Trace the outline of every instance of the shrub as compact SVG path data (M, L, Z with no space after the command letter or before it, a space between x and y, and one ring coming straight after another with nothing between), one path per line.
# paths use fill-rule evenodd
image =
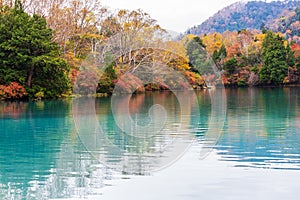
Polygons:
M11 82L10 84L6 86L7 85L0 85L0 99L21 99L27 97L28 93L27 93L25 88L17 83L18 82Z

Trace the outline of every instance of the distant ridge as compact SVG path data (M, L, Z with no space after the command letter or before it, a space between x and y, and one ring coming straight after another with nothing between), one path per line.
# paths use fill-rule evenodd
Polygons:
M241 1L230 5L224 8L202 23L191 28L186 31L186 34L193 34L197 35L214 32L219 32L221 33L227 30L232 31L238 31L244 29L260 29L264 28L266 24L269 24L279 17L283 12L296 10L294 9L300 5L300 0L287 0L283 1L274 1L270 2L262 1Z

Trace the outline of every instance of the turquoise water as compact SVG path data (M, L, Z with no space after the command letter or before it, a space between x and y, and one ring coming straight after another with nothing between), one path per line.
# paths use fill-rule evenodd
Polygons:
M219 142L219 146L216 148L221 156L220 160L231 161L238 161L237 166L245 167L268 168L277 169L300 170L300 123L299 102L300 104L299 88L291 88L275 89L269 88L267 89L249 89L227 90L228 102L228 106L227 117L223 135Z
M91 196L103 196L103 188L110 187L109 180L126 178L130 175L152 175L156 166L165 167L160 172L169 171L167 166L180 157L190 142L203 143L206 134L214 120L211 99L208 91L198 91L198 107L194 101L188 101L182 110L175 95L169 92L151 93L136 95L131 98L129 108L132 119L137 119L135 124L143 126L151 119L147 110L154 104L160 104L164 107L167 114L166 125L162 128L160 133L148 138L137 138L131 135L122 134L122 130L117 125L111 109L111 99L107 97L94 100L90 99L79 106L77 113L81 113L81 122L74 122L74 108L71 100L61 100L37 102L0 102L0 199L31 199L84 198ZM262 169L293 171L300 169L300 88L226 89L227 109L221 134L217 144L213 146L214 155L220 163L234 163L233 167L247 169L257 168ZM95 108L96 129L90 122L92 115L86 112L90 107ZM173 133L180 125L180 133ZM174 142L176 138L184 141L179 143ZM175 148L181 150L171 154ZM191 138L181 133L188 133Z

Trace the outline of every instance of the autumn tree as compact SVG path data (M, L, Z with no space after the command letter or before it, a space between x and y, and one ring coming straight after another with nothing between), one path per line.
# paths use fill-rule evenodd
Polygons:
M208 52L211 56L212 54L215 50L220 50L220 49L223 44L223 39L221 34L219 33L213 33L206 35L202 38L203 42L206 47L207 52Z
M102 21L101 20L100 27L100 33L103 37L108 38L122 31L122 26L119 22L116 16L112 15L109 15L109 16Z
M99 0L68 0L61 4L57 3L53 3L50 8L49 13L46 17L48 26L54 30L54 41L58 43L62 48L63 54L72 53L74 57L84 57L88 53L95 50L97 45L101 42L102 38L99 34L98 27L99 27L103 17L107 11L101 4Z
M158 25L156 20L152 18L149 14L140 9L131 11L123 9L118 12L116 18L119 24L121 25L122 31L129 31L138 32L143 29L150 28L157 30L161 29L162 28Z
M157 21L150 17L150 15L146 13L139 9L140 10L135 10L131 11L127 10L121 10L115 15L114 19L111 24L107 24L106 31L112 25L112 31L116 33L116 32L121 34L112 40L114 40L114 42L118 42L119 46L120 46L118 54L121 55L120 61L121 62L117 63L122 65L123 62L127 62L127 59L132 61L134 69L138 65L140 57L140 52L142 56L146 52L142 49L138 50L135 48L143 48L148 45L148 46L158 42L160 36L166 32L157 24ZM99 32L105 32L102 26ZM127 58L123 58L124 55L128 56ZM128 54L128 52L133 52Z
M291 48L290 44L289 43L286 47L286 55L287 53L286 57L286 61L289 67L291 67L295 65L295 62L294 53Z

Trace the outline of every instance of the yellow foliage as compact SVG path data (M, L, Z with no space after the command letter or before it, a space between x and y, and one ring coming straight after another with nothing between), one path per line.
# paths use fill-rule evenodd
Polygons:
M182 46L185 46L196 36L192 34L187 34L189 35L186 35L182 38L180 42L181 42Z
M75 55L71 52L66 52L63 56L63 57L68 63L71 67L72 68L77 68L81 65L82 61L82 59L80 59L74 56Z
M181 43L183 42L172 41L170 41L166 43L166 47L167 49L165 50L170 51L171 51L176 54L180 56L185 58L187 61L188 57L187 59L187 53L185 48L183 44Z
M253 51L256 51L257 52L261 50L263 41L264 41L264 39L266 36L266 34L260 33L259 34L255 34L254 37L254 39L251 44Z
M202 38L204 45L206 45L206 49L209 54L212 54L215 50L219 50L221 47L223 43L223 38L221 34L219 33L212 33L207 35Z

